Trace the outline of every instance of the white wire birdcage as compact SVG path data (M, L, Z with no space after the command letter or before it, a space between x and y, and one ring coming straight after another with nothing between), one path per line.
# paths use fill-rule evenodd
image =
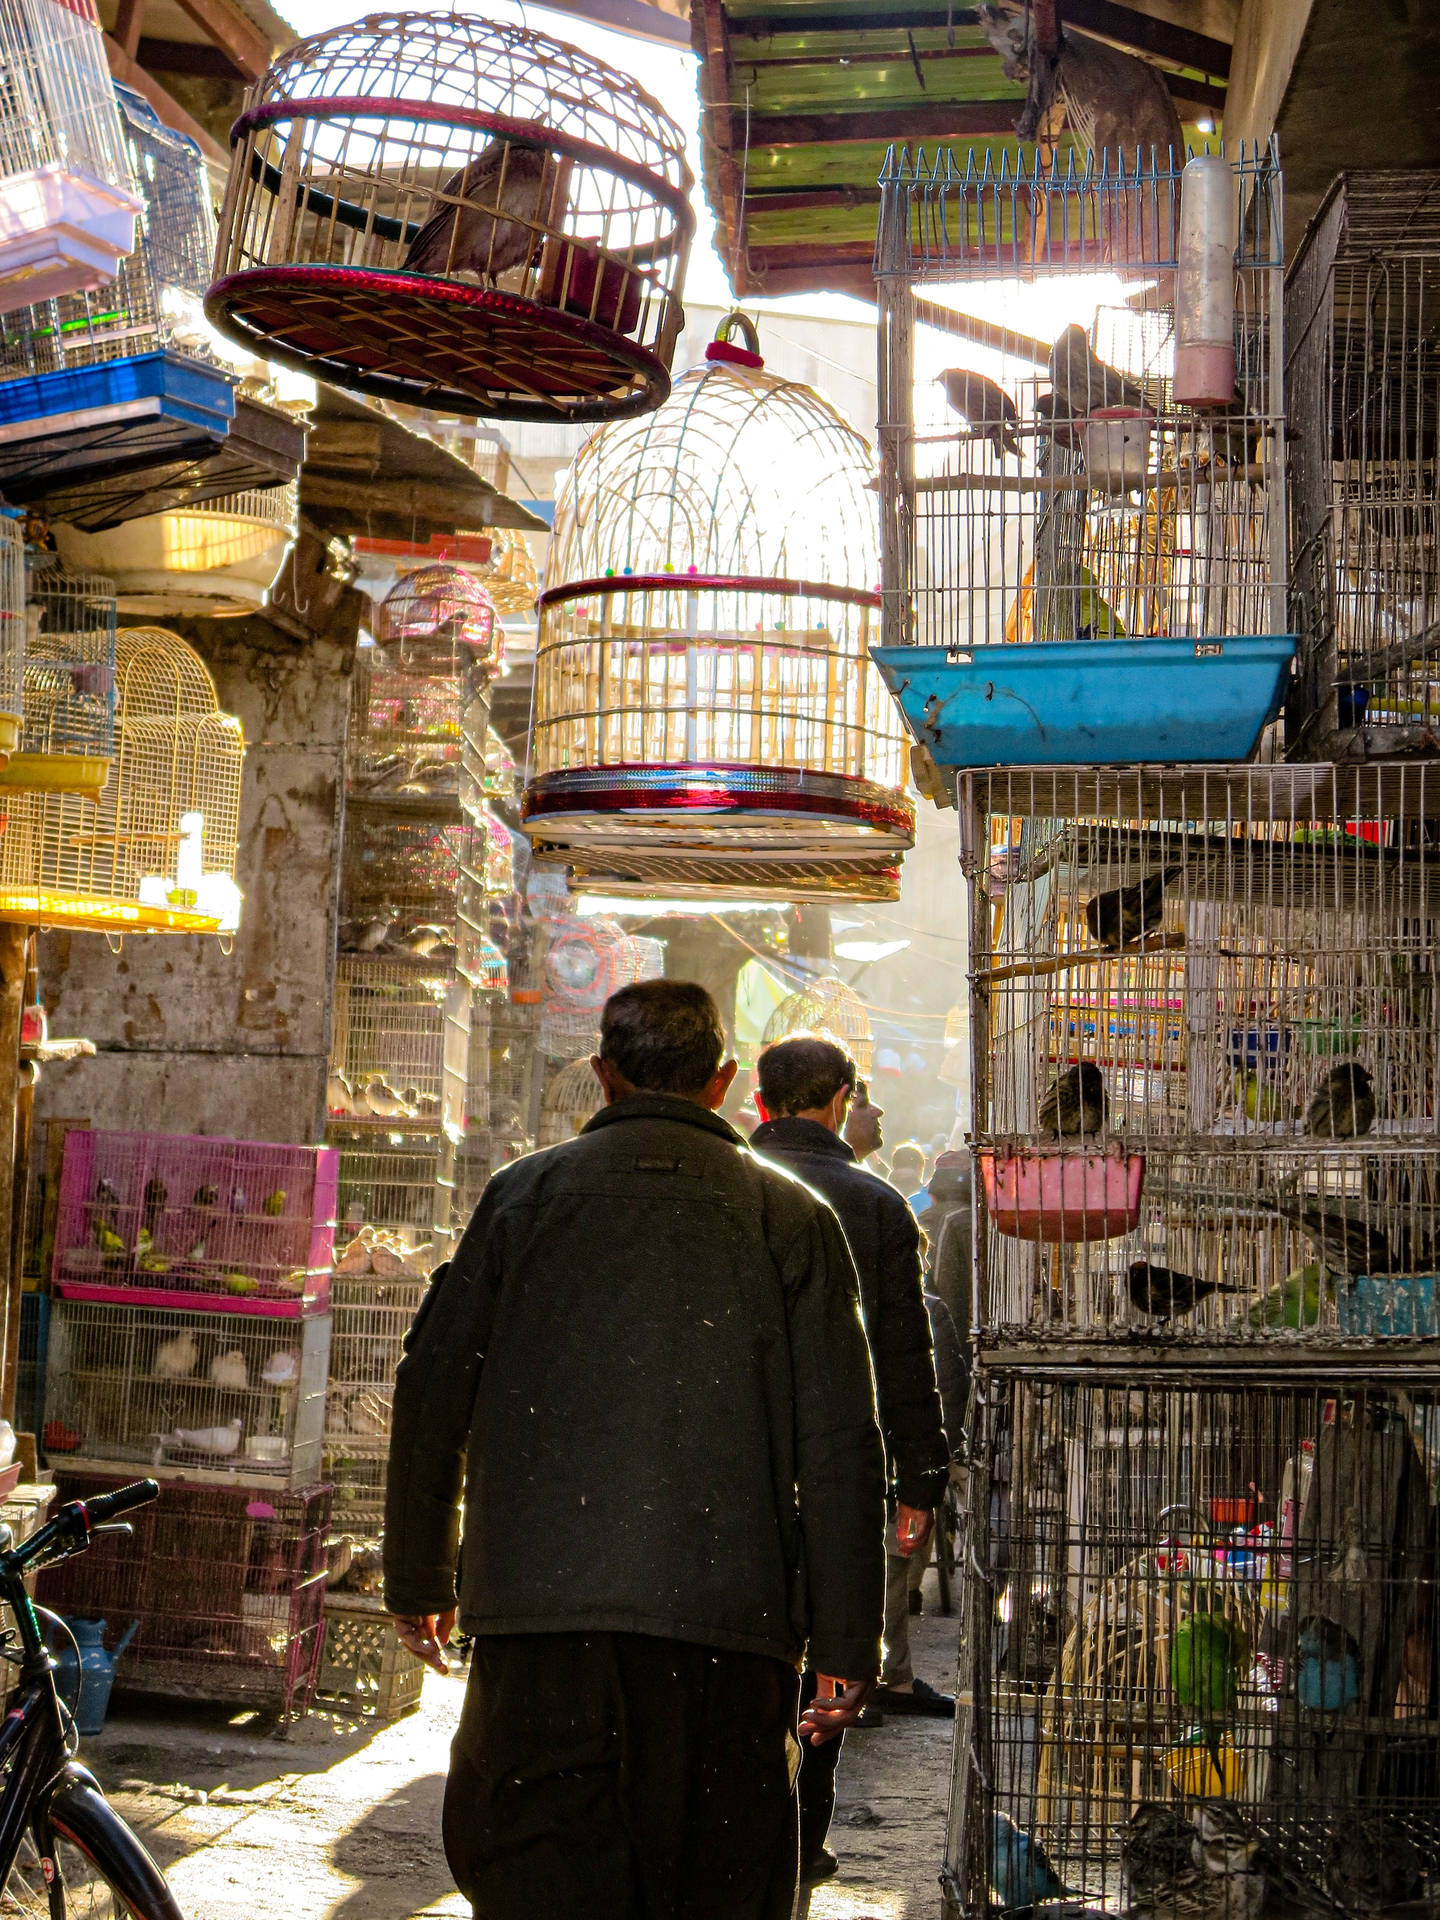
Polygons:
M18 748L21 736L26 629L26 578L23 518L14 508L0 512L0 754L10 755Z
M201 305L214 253L215 222L203 154L195 141L165 125L144 96L124 86L115 88L126 146L142 204L135 251L122 261L113 280L97 289L64 295L17 310L0 325L0 381L106 362L174 345L192 356L211 358L210 333Z
M1435 171L1347 171L1335 181L1301 242L1287 278L1286 313L1294 613L1301 644L1301 670L1288 721L1292 753L1316 756L1340 730L1372 755L1428 744L1440 707L1435 661L1440 652L1440 506L1435 477L1440 420L1440 212Z
M562 1066L548 1078L542 1095L537 1146L541 1148L573 1139L604 1103L604 1094L592 1068L590 1055L586 1054Z
M552 925L544 954L544 990L538 1042L543 1053L559 1059L571 1058L584 1049L598 1047L602 1010L610 996L628 985L662 976L664 969L664 943L651 937L628 935L618 921L608 918L571 916Z
M8 798L6 831L0 838L0 919L80 929L234 933L242 899L235 882L244 742L240 720L220 711L213 682L200 656L180 638L159 628L124 629L115 642L108 699L115 701L114 756L107 782L98 792L18 790Z
M454 975L420 959L412 961L343 953L338 956L331 1020L330 1114L384 1130L399 1118L439 1127L444 1087L446 999Z
M850 1055L862 1077L870 1074L873 1062L873 1036L867 1007L855 989L838 976L823 976L789 993L768 1017L763 1031L762 1048L795 1034L814 1033L833 1039Z
M0 312L104 285L134 245L136 217L142 209L122 131L98 16L84 0L4 0L0 7Z
M1382 1333L1440 1334L1434 1290L1440 1265L1440 1123L1433 1094L1440 1031L1433 958L1440 926L1439 785L1423 764L1370 769L1289 765L1253 769L1009 770L975 780L982 810L971 827L976 1129L991 1230L983 1249L982 1340L1052 1341L1059 1333L1096 1349L1281 1342L1312 1346Z
M1280 176L1274 150L1100 165L1025 163L1001 168L892 148L883 177L877 268L882 290L881 443L884 671L914 733L941 766L1245 759L1278 708L1294 646L1286 630L1280 295L1283 271ZM1073 323L1047 344L1003 324L988 331L991 354L957 341L956 362L917 403L913 342L919 295L977 280L1031 281L1058 274L1104 276L1110 291L1089 331Z
M439 13L378 15L297 43L256 84L235 129L210 312L218 325L260 353L344 385L431 409L547 420L606 418L650 409L666 394L693 218L682 131L634 82L583 52L525 27Z
M50 556L33 556L25 584L25 638L22 683L23 722L18 747L0 773L0 787L73 791L93 797L107 781L114 751L116 644L116 607L114 582L104 576L69 573Z
M67 568L105 574L114 581L118 611L147 618L237 616L257 610L264 602L297 531L298 482L273 487L250 489L200 504L131 519L120 527L93 534L61 522L55 530L57 547Z
M876 634L876 551L870 456L863 439L812 389L766 373L757 353L719 339L650 420L611 426L584 445L562 487L540 608L530 785L524 801L525 828L539 856L567 860L577 881L605 890L611 880L687 884L720 894L737 889L731 866L787 872L796 887L845 867L892 878L913 838L913 809L904 792L900 727L867 652Z

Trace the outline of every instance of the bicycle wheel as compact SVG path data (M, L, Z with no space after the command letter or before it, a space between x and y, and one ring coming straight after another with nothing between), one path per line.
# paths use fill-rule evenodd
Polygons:
M70 1842L57 1836L56 1851L64 1920L132 1920L133 1909L111 1887L97 1866ZM7 1920L53 1920L51 1890L44 1877L34 1840L27 1834L0 1897L0 1915Z
M54 1831L55 1886L47 1880L33 1834L27 1833L0 1896L0 1920L183 1920L161 1873L140 1842L92 1783L82 1778L63 1785L52 1798L48 1812Z

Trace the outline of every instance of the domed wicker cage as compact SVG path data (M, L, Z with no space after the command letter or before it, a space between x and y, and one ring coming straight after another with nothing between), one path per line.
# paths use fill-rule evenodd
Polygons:
M649 420L611 425L584 445L561 489L540 608L532 762L523 815L537 856L567 861L576 881L605 891L654 887L685 893L894 896L901 854L913 843L914 810L903 790L901 725L867 653L879 622L877 518L866 442L813 389L766 374L757 353L718 341Z
M604 1103L604 1096L591 1064L590 1056L586 1054L562 1066L549 1080L542 1095L537 1141L539 1147L555 1145L574 1138Z
M113 582L104 576L68 573L46 555L30 571L25 590L25 632L22 686L23 721L18 746L0 773L0 787L71 791L93 797L107 781L114 751L116 668L116 602Z
M57 546L67 567L107 574L113 580L119 612L144 617L233 617L253 612L263 604L297 530L298 484L292 481L277 487L249 489L200 504L131 519L119 527L92 533L62 523L55 528Z
M241 901L235 882L244 740L240 720L220 711L213 681L198 654L177 636L156 627L122 631L115 645L116 713L113 768L100 794L24 791L8 796L6 831L0 837L0 919L100 931L234 932Z
M683 132L630 79L579 50L528 29L451 14L381 14L297 43L258 80L232 133L232 161L208 311L215 323L256 351L345 386L430 408L543 420L607 418L651 409L667 392L692 224Z
M105 284L132 246L139 207L98 18L86 0L0 0L0 312Z
M127 87L115 88L127 151L142 204L134 252L120 262L113 283L34 304L16 314L0 333L0 378L15 378L130 357L170 345L207 359L213 350L201 307L214 251L216 227L203 154L196 142L166 126L146 99Z
M789 994L772 1012L763 1031L762 1048L798 1033L819 1033L834 1039L851 1056L861 1076L869 1076L873 1062L873 1039L866 1006L854 989L837 976L825 976Z
M20 741L26 629L26 587L23 524L12 509L0 513L0 755L13 753Z
M474 568L475 576L484 584L500 614L528 614L533 610L538 590L538 570L524 533L518 530L496 528L489 533L490 559Z

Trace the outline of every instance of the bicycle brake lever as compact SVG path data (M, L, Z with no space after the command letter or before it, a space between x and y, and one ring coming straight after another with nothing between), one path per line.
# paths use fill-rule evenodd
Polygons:
M126 1520L101 1524L91 1528L91 1537L103 1534L114 1534L133 1537L134 1529L132 1524Z

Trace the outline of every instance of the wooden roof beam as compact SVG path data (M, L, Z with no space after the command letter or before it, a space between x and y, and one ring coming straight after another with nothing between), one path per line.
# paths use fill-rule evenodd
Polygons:
M219 144L137 61L127 54L117 40L108 32L103 35L107 62L115 80L141 94L155 110L164 124L194 140L208 159L228 167L229 156Z
M847 145L924 139L952 140L974 135L1014 135L1014 122L1023 102L1013 100L929 106L890 107L817 114L754 115L750 123L750 149L773 146Z
M264 35L242 14L224 0L178 0L182 9L207 36L210 42L225 53L239 73L247 80L257 79L270 64L271 49Z
M1062 24L1109 41L1126 50L1183 65L1214 77L1228 78L1233 50L1228 43L1162 20L1111 0L1058 0Z

